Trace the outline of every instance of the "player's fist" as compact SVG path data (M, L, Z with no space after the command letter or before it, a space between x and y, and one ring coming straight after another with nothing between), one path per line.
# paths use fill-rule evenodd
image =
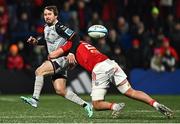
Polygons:
M29 43L34 45L38 43L37 42L36 38L35 38L31 36L30 36L27 41Z

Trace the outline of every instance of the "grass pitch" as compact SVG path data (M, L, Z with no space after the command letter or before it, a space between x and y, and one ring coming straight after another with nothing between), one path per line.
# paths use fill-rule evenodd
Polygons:
M180 124L180 96L153 96L155 99L171 108L175 113L175 115L173 119L168 119L165 117L160 113L156 111L151 107L138 101L132 100L123 96L111 95L106 96L106 100L110 101L119 102L125 102L126 106L118 118L114 119L111 116L111 111L94 111L94 114L92 118L88 118L85 113L84 109L68 101L63 98L56 95L42 95L40 101L39 107L37 108L33 108L28 105L23 103L19 97L22 95L1 95L0 98L0 123L123 123L142 123L175 123L179 122ZM82 95L81 97L86 100L90 102L90 97L87 95Z

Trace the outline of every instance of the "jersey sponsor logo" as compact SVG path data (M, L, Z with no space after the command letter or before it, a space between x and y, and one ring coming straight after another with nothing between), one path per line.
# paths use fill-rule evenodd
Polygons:
M68 28L65 30L65 33L69 36L71 36L74 32L74 31Z

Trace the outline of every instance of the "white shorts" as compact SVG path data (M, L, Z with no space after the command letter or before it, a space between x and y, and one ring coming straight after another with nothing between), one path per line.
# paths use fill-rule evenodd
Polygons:
M107 91L107 88L109 88L109 83L111 82L115 84L115 86L121 85L121 89L123 89L119 91L122 93L124 93L129 89L128 85L124 85L129 82L127 81L126 80L127 76L124 72L114 60L112 60L108 59L104 61L99 63L96 65L95 66L92 72L92 91L91 93L92 101L100 100L104 100L104 97ZM121 84L122 82L122 86Z

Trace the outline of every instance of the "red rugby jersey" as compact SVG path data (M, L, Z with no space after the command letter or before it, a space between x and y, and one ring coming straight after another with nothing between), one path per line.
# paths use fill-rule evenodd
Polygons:
M81 42L76 51L76 59L79 64L88 71L91 72L92 72L93 69L96 64L105 60L109 58L105 55L101 53L93 46L85 42ZM72 46L72 44L69 40L69 42L65 44L65 45L61 47L64 51L69 51L67 50L71 47L69 46Z

